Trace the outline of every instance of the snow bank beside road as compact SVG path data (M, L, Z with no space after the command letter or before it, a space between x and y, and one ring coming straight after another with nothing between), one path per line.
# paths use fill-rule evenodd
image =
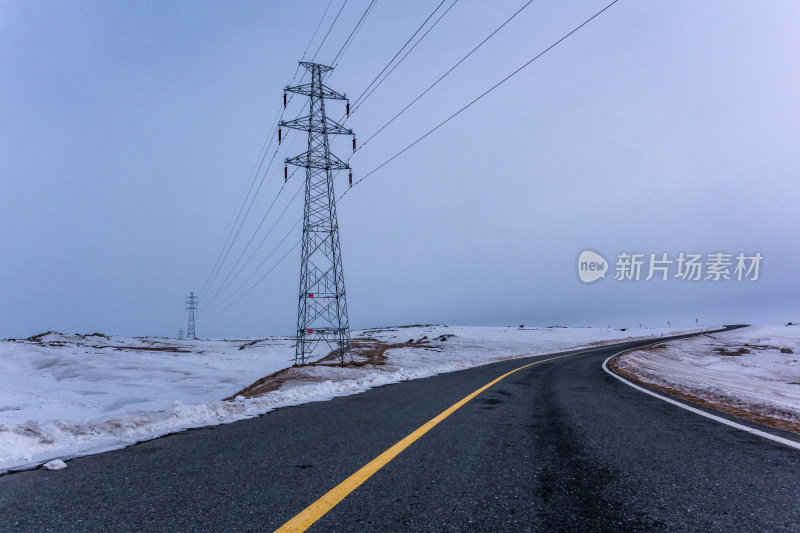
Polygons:
M614 368L647 384L654 385L731 413L792 431L800 431L800 325L779 327L751 327L668 342L652 348L637 350L619 357Z
M291 364L293 339L273 338L257 340L211 340L109 337L104 335L72 335L49 333L18 341L0 341L0 472L12 468L33 466L57 457L64 458L113 449L175 431L235 419L232 407L217 400L235 392L264 374L279 370Z
M353 338L409 346L387 350L384 364L347 367L321 365L292 369L293 379L259 397L222 401L259 378L288 367L294 354L292 338L273 338L257 340L187 340L48 334L22 341L0 341L0 470L33 467L55 458L67 458L110 450L177 431L254 417L280 407L321 400L363 391L377 386L463 369L504 359L563 350L579 346L634 337L647 337L676 332L672 330L618 330L599 328L501 328L424 326L376 329L353 333Z
M41 421L50 419L73 420L107 419L127 414L132 408L141 411L155 411L172 407L175 400L195 404L211 401L233 393L265 373L274 372L291 364L293 339L281 338L263 339L250 346L251 340L212 340L108 337L99 335L72 335L49 333L21 341L0 341L0 424L13 424L32 420Z

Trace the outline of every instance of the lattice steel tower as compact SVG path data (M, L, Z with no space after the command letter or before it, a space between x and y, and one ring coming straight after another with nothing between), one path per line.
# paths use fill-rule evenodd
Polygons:
M295 364L304 364L321 342L325 343L344 362L351 346L333 181L333 171L349 169L349 165L330 152L329 135L336 134L354 135L352 131L326 116L325 99L348 100L345 96L322 84L322 79L333 67L307 62L300 62L312 74L310 83L285 88L289 92L309 97L309 115L293 120L280 122L279 126L308 132L307 151L297 156L286 159L286 164L306 168L305 191L305 203L303 223L300 284L298 310Z
M190 292L186 299L186 309L189 312L188 319L187 333L186 337L192 339L196 338L195 329L195 312L197 308L198 304L198 300L194 292Z

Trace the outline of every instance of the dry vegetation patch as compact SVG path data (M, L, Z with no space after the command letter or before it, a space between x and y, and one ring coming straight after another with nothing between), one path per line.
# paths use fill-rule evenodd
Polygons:
M361 338L352 340L352 359L341 363L338 351L333 351L316 362L297 365L281 370L260 379L229 397L225 400L232 400L239 396L247 398L257 397L280 388L287 382L294 384L326 381L328 378L316 376L306 370L311 367L360 368L368 365L375 366L385 365L387 359L386 351L390 349L403 348L412 348L434 350L440 350L439 346L430 346L429 342L436 341L443 342L454 335L442 335L434 339L429 340L424 337L415 342L413 338L409 342L389 343L373 338Z

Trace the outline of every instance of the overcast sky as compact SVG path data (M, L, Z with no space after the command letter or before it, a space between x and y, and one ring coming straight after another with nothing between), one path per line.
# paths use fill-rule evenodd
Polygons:
M738 323L778 324L800 320L797 231L800 226L800 31L800 4L793 1L621 1L442 128L352 189L338 207L346 287L352 327L425 323L488 325L582 325L622 327ZM202 291L267 140L275 138L274 120L305 49L312 56L343 2L335 0L308 48L328 1L222 2L57 2L0 0L0 337L21 337L48 330L172 336L185 324L184 299L189 291ZM219 287L280 189L284 157L302 152L304 139L296 134L283 143L220 276L202 293L196 331L200 337L291 334L295 327L300 255L296 223L303 216L300 172L282 190L239 265L254 257L230 285ZM537 0L350 161L357 180L597 12L608 2ZM526 2L460 0L346 123L365 140ZM577 255L588 247L615 263L618 252L763 254L758 281L615 281L612 274L590 285L577 279ZM440 2L379 0L326 83L355 99ZM331 63L370 0L348 0L316 59ZM351 153L350 139L338 138L332 149L344 159ZM345 110L342 102L331 101L327 109L337 119ZM302 111L301 97L290 102L287 119ZM347 175L336 177L337 192L346 189ZM286 258L251 289L285 254ZM454 1L447 0L432 21Z

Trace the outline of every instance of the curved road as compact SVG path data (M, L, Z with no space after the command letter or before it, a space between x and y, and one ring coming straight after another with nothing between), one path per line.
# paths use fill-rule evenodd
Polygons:
M637 391L609 375L600 366L607 357L638 342L592 350L536 364L515 372L475 397L416 440L314 523L308 531L797 531L800 526L800 451L702 417ZM176 434L114 452L71 460L66 470L50 472L39 469L0 476L0 531L269 531L277 529L346 478L460 400L509 371L552 355L509 361L379 388L358 395L278 410L255 419ZM798 442L797 435L766 430Z

